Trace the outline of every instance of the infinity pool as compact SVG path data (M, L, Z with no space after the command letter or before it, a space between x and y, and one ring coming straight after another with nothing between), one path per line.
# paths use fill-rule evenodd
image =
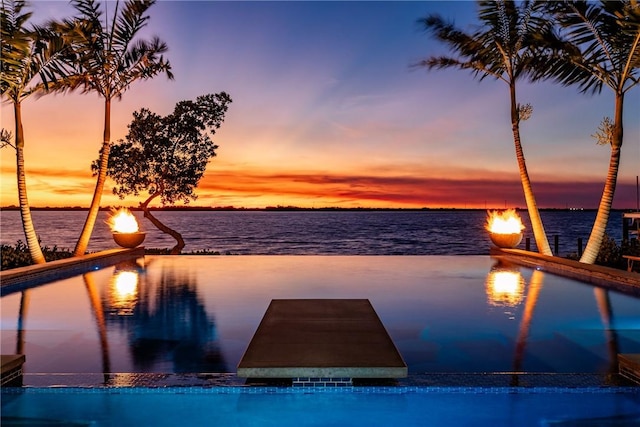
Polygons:
M38 373L233 373L270 301L275 298L368 298L406 361L410 375L430 373L606 373L616 371L616 353L640 353L640 299L536 270L502 264L488 256L148 256L135 262L128 262L6 295L1 298L1 343L3 353L25 353L25 385L37 384Z

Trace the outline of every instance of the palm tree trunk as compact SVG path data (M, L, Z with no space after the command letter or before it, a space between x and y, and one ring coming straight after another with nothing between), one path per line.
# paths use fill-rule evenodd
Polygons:
M511 120L516 154L522 186L532 227L537 248L540 253L551 256L552 254L539 212L531 185L527 169L520 138L519 125L520 119L516 101L515 84L510 84L511 104Z
M144 217L149 219L154 225L157 228L164 233L168 234L174 238L177 243L172 249L170 253L172 255L178 255L182 252L180 251L185 247L185 243L180 233L170 228L164 224L151 214L148 208L150 201L162 194L162 190L160 189L153 194L144 202L140 204L140 206L144 213Z
M613 374L618 373L618 360L619 346L617 332L612 327L613 314L608 290L601 288L594 288L594 294L602 322L606 340L609 360L609 369L608 373Z
M111 100L106 97L105 102L104 131L103 143L100 155L100 162L96 184L92 200L88 214L80 236L73 253L74 256L80 256L84 255L87 249L89 242L99 211L103 190L107 175L107 171L110 149L110 118Z
M598 254L603 241L610 213L615 192L619 167L623 137L623 117L622 117L624 97L624 93L617 93L615 101L615 110L614 129L611 144L611 153L608 171L594 224L580 262L590 264L595 263Z
M21 117L21 104L18 102L14 102L14 110L16 137L15 141L16 151L16 161L17 185L22 224L28 249L33 263L37 264L46 262L39 243L32 220L27 194L26 181L26 176L24 162L24 134Z

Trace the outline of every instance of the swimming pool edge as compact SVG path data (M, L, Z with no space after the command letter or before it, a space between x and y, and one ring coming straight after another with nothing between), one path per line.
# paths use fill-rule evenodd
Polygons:
M593 285L615 289L622 292L640 296L640 273L626 271L614 268L592 264L587 264L572 260L555 256L549 256L533 252L517 249L511 249L492 247L490 253L493 258L503 258L514 263L528 267L541 269L547 272L582 281Z
M6 270L0 272L0 291L3 296L25 286L34 286L50 280L53 278L59 279L70 277L85 272L115 264L123 261L145 256L144 246L131 249L113 249L92 253L82 256L63 259L52 261L42 264L38 264Z

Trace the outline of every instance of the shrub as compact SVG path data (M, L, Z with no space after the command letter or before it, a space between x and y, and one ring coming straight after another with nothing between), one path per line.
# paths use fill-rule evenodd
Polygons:
M605 234L598 254L595 263L601 265L613 267L620 268L622 264L622 257L621 248L617 244L615 240L609 236L610 235Z
M615 240L605 233L602 244L595 262L595 264L626 270L627 266L626 260L621 255L633 255L640 256L640 241L637 239L623 240L620 246L618 246ZM573 253L567 256L568 259L577 260L580 258L577 253Z
M621 256L628 255L640 256L640 239L634 238L629 240L623 239L620 246L616 244L615 240L607 235L606 234L596 260L596 264L603 265L626 270L627 266L627 261Z
M32 265L31 257L27 246L23 241L18 241L15 246L1 244L1 270L5 270L15 268ZM53 248L43 247L42 250L46 261L52 261L60 259L68 258L72 256L72 252L66 249L62 250L55 246Z

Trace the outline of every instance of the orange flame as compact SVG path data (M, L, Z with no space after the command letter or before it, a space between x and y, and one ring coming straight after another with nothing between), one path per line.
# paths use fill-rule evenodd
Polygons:
M488 215L486 229L492 233L503 234L516 234L521 232L525 228L520 218L514 209L508 209L503 211L488 211Z
M117 211L110 217L108 222L113 232L122 233L134 233L139 231L138 223L133 215L127 208L122 208Z

